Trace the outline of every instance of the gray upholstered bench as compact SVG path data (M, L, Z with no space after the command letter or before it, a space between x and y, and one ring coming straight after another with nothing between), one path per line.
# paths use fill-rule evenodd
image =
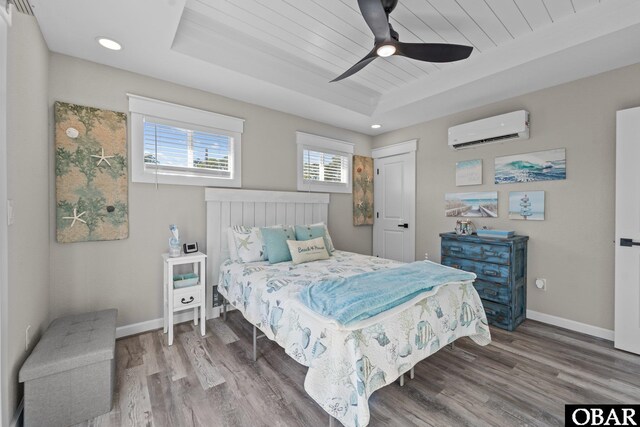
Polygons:
M113 392L115 381L115 333L117 309L102 311L60 318L53 321L19 372L19 381L25 383L25 427L48 426L69 426L95 417L111 410Z

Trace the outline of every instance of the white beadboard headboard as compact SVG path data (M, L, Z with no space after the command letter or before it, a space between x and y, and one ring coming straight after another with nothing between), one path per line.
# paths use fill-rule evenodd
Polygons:
M314 193L226 189L206 188L205 197L207 213L207 275L208 279L207 288L207 317L217 317L219 313L212 311L212 287L217 284L220 264L228 257L227 228L234 225L255 226L260 227L281 224L293 225L323 222L328 223L328 210L330 195L323 193Z

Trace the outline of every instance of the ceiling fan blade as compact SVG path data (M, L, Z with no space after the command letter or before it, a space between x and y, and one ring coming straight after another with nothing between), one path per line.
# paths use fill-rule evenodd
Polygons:
M473 49L473 47L463 45L430 43L398 43L396 55L399 55L422 61L439 63L459 61L469 57Z
M373 33L374 34L376 43L390 39L390 33L388 17L381 0L358 0L358 4L361 12L367 24Z
M362 69L371 62L377 57L376 48L374 48L368 55L363 58L357 63L342 74L331 81L331 82L335 82L341 80L350 76L354 74Z

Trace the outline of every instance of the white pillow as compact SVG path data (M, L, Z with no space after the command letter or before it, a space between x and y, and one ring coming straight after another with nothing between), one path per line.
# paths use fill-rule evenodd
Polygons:
M333 253L335 251L335 247L334 246L326 224L324 222L321 222L313 224L309 225L311 226L324 226L325 230L325 236L327 240L328 246L327 250L329 253Z
M234 235L232 227L227 228L227 238L228 242L229 258L233 261L238 261L239 257L238 256L238 252L236 246Z
M292 261L294 265L311 261L329 259L329 254L326 247L325 242L323 237L319 237L314 239L303 241L291 240L287 240L287 244L292 257Z
M233 226L231 228L234 239L235 248L237 252L238 259L243 263L263 261L267 258L264 255L264 244L260 230L258 227Z

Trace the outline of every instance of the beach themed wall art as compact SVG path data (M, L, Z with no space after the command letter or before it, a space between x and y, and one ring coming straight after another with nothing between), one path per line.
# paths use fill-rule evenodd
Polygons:
M128 186L126 113L122 113L60 102L56 102L54 107L55 113L55 164L56 186L56 235L58 243L124 239L128 237Z
M545 208L545 196L544 191L531 191L527 192L509 192L509 219L526 220L544 220Z
M495 183L498 184L522 182L545 181L554 180L562 180L566 179L566 149L557 149L495 158Z
M353 155L353 223L355 226L364 225L372 225L374 221L373 214L373 158L363 156Z
M471 192L469 193L447 193L445 196L445 213L447 217L485 217L494 218L498 217L498 192Z
M461 186L478 185L482 184L482 162L481 158L476 160L470 160L458 162L456 164L456 186Z

